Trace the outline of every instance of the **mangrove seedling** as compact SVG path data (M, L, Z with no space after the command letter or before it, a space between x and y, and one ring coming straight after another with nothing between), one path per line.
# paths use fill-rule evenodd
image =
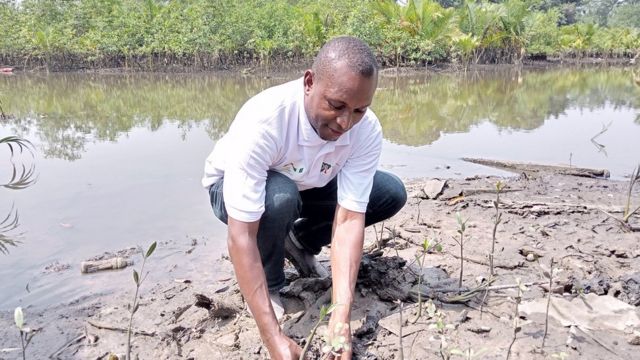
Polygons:
M622 219L619 218L607 211L599 209L608 216L615 220L619 222L625 231L640 231L640 228L636 227L632 227L629 223L629 219L634 215L640 211L640 205L632 210L631 201L633 188L636 183L640 181L640 165L638 165L633 171L630 177L629 184L627 192L627 198L623 213Z
M399 356L400 360L404 360L404 351L402 339L403 337L402 333L403 323L403 316L402 318L403 310L403 306L404 306L402 301L399 300L395 302L399 304L399 334L398 338L399 342Z
M416 254L416 261L420 267L420 272L418 275L418 313L416 317L412 322L415 323L422 315L422 285L424 274L424 264L426 255L430 250L434 250L438 252L442 252L442 244L438 243L431 244L429 239L425 239L421 245L421 254Z
M526 286L521 282L520 278L516 278L517 288L517 294L515 298L515 306L513 328L513 333L512 340L509 346L507 351L506 360L508 360L510 356L512 348L516 340L517 334L522 330L518 322L519 316L519 305L522 300L523 292L527 290Z
M568 358L568 354L564 352L560 352L558 353L554 353L550 356L554 359L557 359L564 360Z
M631 203L632 191L634 186L636 182L640 181L640 165L638 165L632 173L630 178L627 196L627 200L623 215L623 222L628 225L629 218L635 214L636 212L640 211L640 205L633 210L631 210Z
M545 322L545 328L542 340L542 344L541 348L544 349L545 342L548 331L549 313L550 304L552 292L554 269L554 259L552 256L550 263L550 268L548 273L543 274L549 278L549 287L547 303L546 307Z
M21 307L17 307L14 312L14 318L15 324L19 330L22 352L22 356L23 360L27 359L26 358L26 350L33 337L36 333L31 329L24 326L24 314Z
M460 248L460 260L461 264L460 268L459 285L460 289L462 286L463 273L464 259L464 235L466 228L466 224L468 219L462 221L462 217L459 212L456 212L456 218L459 228L457 231L460 236L459 240L454 237L453 239L459 244Z
M493 277L494 275L494 262L495 250L496 236L497 228L501 221L501 217L502 215L499 210L500 202L500 194L505 184L499 181L495 183L496 193L496 199L493 203L494 209L495 207L494 225L492 233L492 242L491 251L489 255L490 272L490 276Z
M324 341L325 345L322 347L322 353L326 354L326 359L337 357L341 355L344 352L351 350L351 346L347 340L346 336L342 335L341 333L345 328L345 331L349 331L349 325L344 323L339 322L331 329L327 329L327 332L324 337Z
M328 306L323 304L320 309L319 316L318 320L312 329L310 334L307 339L306 343L298 360L305 360L305 357L319 327L325 320L326 317L333 312L337 305L336 304L332 304Z
M133 319L134 315L139 307L139 290L143 281L147 278L148 272L144 274L144 268L146 261L152 254L156 248L158 242L153 242L147 250L143 255L143 260L139 274L134 268L133 273L133 278L136 288L134 298L130 308L130 319L127 332L127 336L126 351L127 360L131 360L131 338ZM144 275L141 279L140 274Z
M455 348L450 350L450 354L453 355L462 357L467 360L470 360L478 358L482 355L488 351L484 348L483 348L477 351L477 352L470 348L466 349L468 350L463 350Z

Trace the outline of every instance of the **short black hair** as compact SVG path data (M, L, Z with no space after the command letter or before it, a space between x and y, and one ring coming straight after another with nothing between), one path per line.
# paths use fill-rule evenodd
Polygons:
M357 38L350 36L340 36L332 39L324 44L317 54L312 66L312 70L317 77L321 78L328 73L331 73L334 65L338 62L345 62L350 69L356 73L364 77L369 78L377 74L378 66L375 56L367 44Z

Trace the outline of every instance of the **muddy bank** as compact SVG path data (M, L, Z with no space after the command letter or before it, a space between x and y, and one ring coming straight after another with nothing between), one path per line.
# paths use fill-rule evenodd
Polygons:
M295 56L275 56L267 60L251 54L240 56L228 56L202 53L204 54L178 56L170 54L160 54L140 56L130 56L114 55L97 58L73 54L55 54L47 56L15 55L0 54L0 68L11 68L14 73L23 72L61 72L118 73L152 72L171 73L224 72L240 72L244 75L280 73L306 69L313 61L313 57ZM583 57L532 57L525 58L518 64L506 62L469 64L465 70L486 71L512 67L537 68L550 68L568 66L586 67L601 66L625 66L634 65L636 61L632 56L612 57L587 56ZM399 67L387 64L381 64L384 75L410 75L427 71L452 72L465 71L464 64L453 62L443 62L439 63L428 63L422 66L403 65Z
M504 359L511 344L511 359L547 359L554 356L570 359L631 359L639 352L637 334L640 329L640 232L628 232L612 217L621 217L628 186L627 182L540 173L507 178L481 177L436 181L429 179L407 181L410 198L405 209L382 227L367 228L365 251L356 292L352 325L356 359L400 359L400 347L405 359L431 359L466 351L481 352L480 359ZM221 258L219 281L201 282L170 278L143 285L141 303L134 319L133 351L142 359L206 359L222 357L229 359L266 359L267 355L238 290L227 258ZM124 353L129 312L127 307L133 296L133 286L124 283L121 293L85 298L49 309L26 308L28 326L40 329L28 349L28 358L106 359L109 353ZM328 281L297 278L294 269L286 270L290 285L283 290L288 314L283 321L285 331L302 343L316 322L320 306L330 301ZM19 340L11 311L0 312L1 359L19 359ZM500 196L500 220L496 234L493 278L490 274L488 255L491 249L495 215L495 184L499 179L506 185ZM457 213L465 220L462 289L458 288L461 265ZM544 347L546 301L550 289L551 297L548 328ZM422 244L427 238L431 244L421 268ZM421 317L417 317L417 294L425 298ZM555 270L551 287L546 276L553 257ZM632 193L632 204L640 205L640 188ZM316 357L323 338L318 336L314 346ZM630 218L631 226L640 226L640 216ZM517 281L528 284L519 295ZM513 342L514 318L519 329ZM321 255L328 266L328 251ZM514 311L519 298L519 312Z

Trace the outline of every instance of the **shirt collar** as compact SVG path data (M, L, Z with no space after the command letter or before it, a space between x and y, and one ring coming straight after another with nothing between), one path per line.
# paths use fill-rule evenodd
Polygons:
M298 105L299 113L298 118L299 122L298 131L298 144L305 146L317 146L332 143L336 146L349 145L350 142L351 130L343 134L334 142L330 142L322 139L319 136L311 125L306 113L304 106L304 88L303 86L298 99Z

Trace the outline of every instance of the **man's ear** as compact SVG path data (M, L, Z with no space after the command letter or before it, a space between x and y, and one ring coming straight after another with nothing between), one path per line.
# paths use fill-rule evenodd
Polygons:
M304 91L305 95L309 95L313 87L314 83L314 75L313 70L309 69L305 71L303 80L304 82Z

